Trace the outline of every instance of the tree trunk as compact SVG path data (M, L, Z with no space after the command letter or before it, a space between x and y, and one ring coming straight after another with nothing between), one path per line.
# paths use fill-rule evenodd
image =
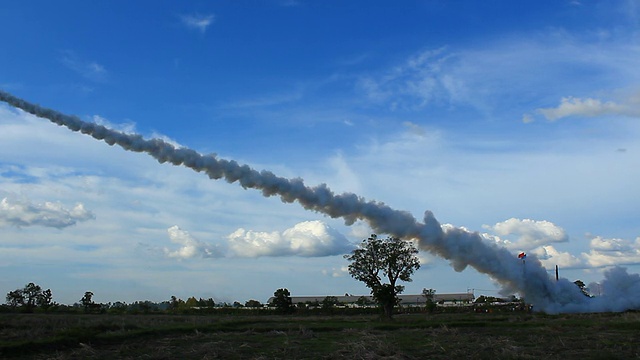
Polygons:
M393 302L386 302L383 306L384 314L387 319L391 319L393 315L394 306Z

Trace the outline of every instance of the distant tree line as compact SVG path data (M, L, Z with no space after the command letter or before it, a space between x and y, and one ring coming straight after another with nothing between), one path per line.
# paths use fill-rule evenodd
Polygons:
M34 283L29 283L22 288L10 291L6 295L6 301L4 305L0 305L0 312L15 312L28 313L39 312L43 313L52 312L100 314L108 313L113 314L198 314L231 312L235 309L256 310L266 308L260 301L252 299L242 303L236 301L232 303L224 302L217 302L212 298L206 299L202 298L190 297L184 300L172 295L169 300L160 302L144 301L137 301L130 303L120 301L104 303L95 302L93 291L86 291L82 297L75 303L71 305L60 304L54 301L51 289L44 289Z
M71 305L60 304L54 301L52 291L30 282L22 287L9 292L6 296L6 303L0 306L0 312L43 313L127 314L267 314L328 315L373 314L382 311L384 315L388 315L388 304L362 296L353 304L343 304L334 296L327 296L321 301L310 301L294 304L289 290L285 288L276 289L270 303L264 304L257 300L252 299L242 303L236 301L232 303L224 302L217 302L212 298L197 298L193 296L184 300L172 295L169 300L160 302L144 301L136 301L129 303L120 301L104 303L94 302L94 292L88 291L75 303ZM403 313L421 312L426 313L433 313L488 310L496 311L511 310L530 310L521 298L503 299L494 297L480 296L470 306L462 307L440 306L435 300L435 289L426 289L422 290L425 298L425 306L409 306L395 305L395 311ZM575 281L578 288L584 289L580 281ZM503 307L514 303L520 303L510 307Z

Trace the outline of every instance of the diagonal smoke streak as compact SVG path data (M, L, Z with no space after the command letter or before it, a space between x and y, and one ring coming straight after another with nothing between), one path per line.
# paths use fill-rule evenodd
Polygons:
M175 165L181 165L206 174L212 179L225 179L228 183L239 182L242 187L260 190L267 197L277 195L286 203L298 202L306 209L322 213L334 218L343 218L348 225L358 220L367 221L374 231L417 241L420 248L449 260L456 271L461 271L470 266L498 281L506 292L518 292L539 310L551 312L620 311L640 306L640 297L634 295L635 301L613 304L606 295L593 300L584 296L574 284L565 279L553 283L539 261L534 257L522 262L506 249L484 241L477 232L472 233L463 229L440 225L431 212L426 210L422 223L416 220L409 212L395 210L381 202L369 201L352 193L334 194L324 183L314 187L307 187L301 179L285 179L265 170L258 171L232 160L219 159L214 155L202 155L188 148L178 148L160 139L145 140L142 136L127 134L109 129L101 125L85 122L77 117L63 114L25 101L0 90L0 100L34 115L51 121L74 131L89 135L110 145L116 144L127 150L147 153L161 163L169 162ZM624 282L633 284L640 293L640 276L627 274L623 269L606 273L616 275L615 279L606 278L601 287L606 291L608 282L614 284Z

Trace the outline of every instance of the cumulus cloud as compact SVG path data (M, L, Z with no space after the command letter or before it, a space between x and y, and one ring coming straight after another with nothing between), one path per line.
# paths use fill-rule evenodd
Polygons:
M228 236L228 242L230 250L236 257L282 256L289 256L293 255L305 257L313 257L337 255L346 253L352 250L353 246L344 236L334 229L320 221L307 221L297 224L293 227L282 232L259 232L242 229L237 230Z
M35 226L39 226L52 227L60 229L74 225L78 222L89 220L95 218L94 214L90 211L84 208L83 204L79 203L71 209L65 209L61 203L47 202L40 204L34 204L26 200L16 200L5 197L0 202L0 226L14 226L18 227Z
M565 242L568 238L563 229L547 221L536 221L527 219L521 220L513 218L492 226L483 226L501 236L489 233L480 234L486 241L516 251L525 251L536 256L546 268L552 268L557 265L563 268L598 268L616 266L624 264L629 265L640 264L640 236L633 241L617 238L605 238L598 236L591 237L589 245L589 251L576 255L556 249L551 243ZM514 242L508 239L515 235Z
M513 249L530 250L535 248L553 243L564 242L568 241L568 237L564 229L548 221L539 221L528 219L520 219L512 218L503 222L497 223L492 226L483 225L483 227L492 231L499 236L493 239L497 242L502 242L505 247ZM514 240L503 239L499 237L510 237L515 236Z
M607 115L640 116L640 109L633 108L627 105L620 104L610 101L604 102L598 99L590 98L585 99L570 97L563 97L559 106L552 108L540 108L536 110L548 120L553 121L563 118L573 116L593 117Z
M591 249L602 252L609 252L632 251L637 245L638 241L637 239L635 244L627 240L616 238L608 239L597 236L591 239L590 244Z
M538 247L531 252L535 254L542 263L544 267L548 268L552 268L556 265L563 268L575 268L582 267L583 263L580 259L573 255L567 252L563 252L559 251L550 245Z
M223 255L218 246L207 244L196 239L186 231L181 229L177 226L173 226L167 229L171 242L182 246L178 249L173 251L165 248L165 254L169 257L181 259L200 258L215 258L223 256Z
M181 16L182 23L189 28L193 29L198 30L203 33L206 32L207 28L212 24L215 18L213 14L206 15L196 14L192 14L190 15L185 15Z
M618 265L623 264L640 264L640 236L633 241L615 238L608 239L597 236L591 239L590 246L590 252L582 254L590 266L595 267L601 267Z

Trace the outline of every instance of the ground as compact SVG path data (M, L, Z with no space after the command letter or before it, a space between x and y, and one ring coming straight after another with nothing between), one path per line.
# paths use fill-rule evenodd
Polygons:
M426 358L519 359L627 359L640 357L640 312L623 313L556 315L516 313L399 314L390 322L373 315L298 316L294 315L228 315L218 316L152 315L4 314L0 315L0 358L43 359L315 359L422 359Z

